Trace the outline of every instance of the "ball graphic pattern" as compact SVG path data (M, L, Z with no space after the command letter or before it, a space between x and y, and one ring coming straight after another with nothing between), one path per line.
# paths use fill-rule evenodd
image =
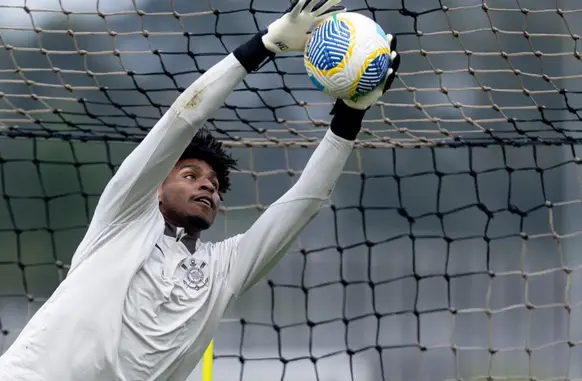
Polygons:
M366 67L364 72L358 84L357 91L359 93L365 93L370 91L374 89L377 85L383 81L388 72L390 59L388 54L383 53L374 58L370 64Z
M372 90L382 83L388 72L390 65L390 48L384 31L375 21L363 15L356 13L347 12L327 18L314 29L307 43L304 54L304 62L308 76L318 89L336 98L343 99L354 99Z
M307 50L307 54L308 58L317 69L322 70L329 70L338 66L345 58L349 51L350 47L353 42L351 39L352 34L348 25L344 22L341 21L337 22L328 22L324 23L319 27L315 29L311 38L312 42Z

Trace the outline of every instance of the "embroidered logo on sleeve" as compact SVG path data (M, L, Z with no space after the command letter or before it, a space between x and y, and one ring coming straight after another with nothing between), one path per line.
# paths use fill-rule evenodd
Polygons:
M190 267L187 271L186 276L184 280L185 285L189 288L191 288L197 291L207 286L209 282L208 269L207 263L201 260L191 259L189 262Z

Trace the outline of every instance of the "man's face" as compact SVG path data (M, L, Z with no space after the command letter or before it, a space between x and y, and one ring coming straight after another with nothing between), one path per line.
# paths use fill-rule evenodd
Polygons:
M161 187L159 192L160 208L163 214L173 222L184 227L201 231L209 228L213 223L220 205L219 185L216 174L210 165L200 159L185 159L178 162Z

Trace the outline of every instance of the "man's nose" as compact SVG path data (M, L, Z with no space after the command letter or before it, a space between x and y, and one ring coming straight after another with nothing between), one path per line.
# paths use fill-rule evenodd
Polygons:
M199 178L198 186L200 190L204 190L213 193L217 190L216 189L213 183L209 179L205 178L201 178L200 180Z

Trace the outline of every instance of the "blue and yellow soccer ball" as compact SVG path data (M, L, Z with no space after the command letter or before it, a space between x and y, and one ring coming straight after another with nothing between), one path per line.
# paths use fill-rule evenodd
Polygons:
M304 61L307 73L310 78L317 88L335 98L354 100L372 90L382 83L388 74L390 63L390 45L385 32L375 21L359 13L347 12L332 16L318 24L311 34L305 48Z

